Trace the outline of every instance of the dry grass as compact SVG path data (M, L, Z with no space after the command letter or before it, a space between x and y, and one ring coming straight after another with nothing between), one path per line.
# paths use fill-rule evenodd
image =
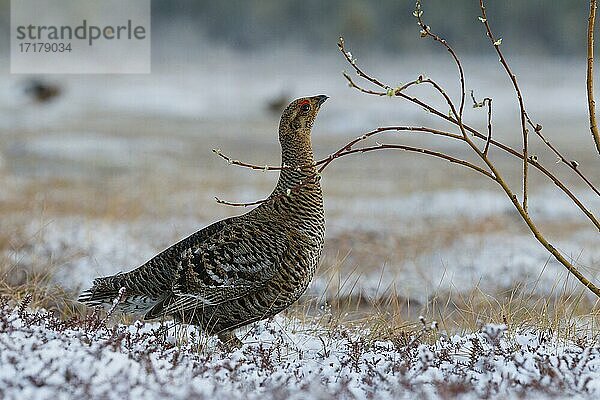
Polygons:
M13 256L18 253L25 247L31 245L31 241L36 240L35 236L26 238L18 228L13 231L0 231L0 296L9 299L14 302L19 302L28 297L28 304L35 308L42 308L56 313L64 317L68 317L76 313L76 306L73 300L75 294L65 289L53 280L56 269L60 267L61 260L52 258L41 260L33 267L25 267Z

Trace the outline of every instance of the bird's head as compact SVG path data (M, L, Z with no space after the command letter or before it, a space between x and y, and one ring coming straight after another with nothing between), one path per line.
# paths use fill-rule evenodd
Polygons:
M325 95L318 95L316 96L300 98L293 101L287 106L282 115L279 128L280 136L280 140L291 139L300 139L307 136L310 137L310 133L312 126L321 106L329 97Z

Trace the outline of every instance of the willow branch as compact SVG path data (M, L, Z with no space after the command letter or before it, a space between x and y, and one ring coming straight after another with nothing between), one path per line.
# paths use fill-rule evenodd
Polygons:
M262 166L248 163L233 159L222 153L220 149L212 149L213 153L225 160L228 164L235 165L255 170L270 171L279 171L287 168L284 166L274 166L266 165Z
M220 198L215 196L214 198L217 203L219 204L236 207L247 207L261 204L266 202L270 199L268 198L251 202L233 202L225 200L220 199Z
M523 107L521 116L524 117L528 124L542 141L557 157L561 162L575 172L586 184L591 189L598 195L600 196L600 192L588 178L581 171L577 162L564 156L542 133L542 125L533 122L524 108ZM500 48L500 43L494 46L499 56L501 61L504 60L502 64L505 70L511 79L518 95L520 94L520 90L516 78L513 81L514 74L505 59ZM491 32L485 13L485 6L482 9L482 21L486 27L486 31ZM498 41L493 41L493 36L489 38L494 43L498 43ZM483 3L483 0L480 0L480 7Z
M594 82L593 72L594 60L594 37L595 17L597 6L596 0L590 0L590 7L588 20L587 39L587 74L586 78L587 94L588 107L591 133L598 152L600 155L600 134L598 131L595 112L595 104L593 88Z
M359 68L357 64L350 51L345 51L345 43L343 37L339 37L338 46L339 49L342 53L350 65L352 65L357 74L375 85L386 90L391 89L391 87L384 84L375 78L374 78L363 72L361 68Z
M343 75L346 79L348 81L348 85L353 88L358 90L363 93L373 95L381 96L385 96L386 92L375 91L358 86L346 72L344 70Z
M423 148L397 144L389 144L379 143L372 146L358 148L344 151L336 155L335 159L338 158L357 153L364 153L372 151L390 149L396 149L428 155L438 158L440 158L456 164L461 165L480 173L496 182L496 177L482 168L465 160L461 159L439 152Z
M262 165L253 164L234 159L222 153L221 149L213 149L212 151L218 156L223 159L229 164L251 169L255 170L268 171L294 170L299 171L312 168L316 164L312 163L296 167L293 167L285 165L280 166Z
M425 24L422 18L423 13L421 9L421 5L420 0L417 0L414 13L413 14L416 18L418 23L421 28L421 37L430 37L436 42L440 43L450 54L454 61L458 69L460 82L461 100L460 99L459 113L457 116L458 121L462 120L466 95L465 86L465 80L464 71L460 60L453 48L449 45L445 39L436 34L431 31L430 27Z
M529 125L532 127L537 135L548 148L553 152L560 162L566 165L576 173L586 184L593 192L600 196L600 191L580 170L579 165L576 161L572 159L568 159L562 154L558 150L542 133L542 126L539 124L534 124L527 116Z
M492 120L491 122L492 114L492 99L490 98L485 98L483 102L487 102L488 109L487 120L487 127L488 131L487 135L486 142L484 149L484 155L486 155L487 156L489 149L490 144L492 140Z
M492 99L487 97L482 100L481 102L477 102L475 98L473 90L472 89L470 93L473 103L473 108L478 108L483 107L487 105L488 112L487 113L487 135L484 149L483 154L487 156L489 149L490 144L492 140L492 124L491 120L492 114Z
M330 155L316 162L316 165L320 167L318 171L322 172L328 165L342 154L351 150L353 150L353 146L359 142L363 141L373 136L384 132L395 131L417 132L430 133L436 135L443 136L459 140L463 140L463 137L457 134L451 133L427 127L405 126L391 126L387 127L383 127L377 128L358 137L349 142Z
M525 159L522 153L505 144L491 139L490 144L521 160L526 160L543 174L566 194L595 226L600 232L600 222L573 193L570 189L565 186L558 178L536 161L530 158ZM429 104L413 96L407 94L401 91L396 91L394 95L417 105L432 114L452 124L460 127L458 121L450 116L438 110ZM464 129L472 134L479 139L486 140L488 136L483 134L467 124L462 123ZM554 148L548 140L541 135L541 127L538 123L536 132L553 150ZM598 193L594 186L577 170L578 173L582 178L594 192ZM346 78L352 82L351 86L359 89L362 88L345 73ZM358 67L355 62L354 67Z
M522 134L523 153L523 174L522 178L523 186L523 208L527 213L528 166L528 131L526 121L526 115L524 103L520 88L517 82L516 76L512 71L507 62L500 48L502 39L496 39L492 32L487 18L485 6L483 0L479 0L481 12L481 20L485 26L487 35L495 50L499 58L513 85L518 101L520 112L520 118Z

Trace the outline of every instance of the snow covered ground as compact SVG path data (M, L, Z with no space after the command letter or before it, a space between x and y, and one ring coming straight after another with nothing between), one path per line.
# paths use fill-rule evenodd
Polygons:
M232 352L220 349L213 339L204 337L193 329L164 331L158 324L137 323L107 327L105 320L92 315L83 320L58 320L41 311L31 312L25 305L13 308L3 304L0 313L0 397L6 399L64 399L68 398L131 399L319 399L338 398L342 399L485 398L504 399L517 398L540 399L550 398L593 399L600 395L600 349L597 343L588 341L564 342L547 332L508 332L505 325L486 325L478 332L462 336L440 335L426 323L411 335L403 332L385 340L365 331L333 329L280 316L253 326L244 337L244 347Z

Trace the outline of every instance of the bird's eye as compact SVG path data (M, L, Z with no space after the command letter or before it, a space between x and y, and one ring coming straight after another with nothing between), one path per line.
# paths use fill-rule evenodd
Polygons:
M310 105L307 103L305 103L301 105L300 110L304 112L308 112L310 109Z

